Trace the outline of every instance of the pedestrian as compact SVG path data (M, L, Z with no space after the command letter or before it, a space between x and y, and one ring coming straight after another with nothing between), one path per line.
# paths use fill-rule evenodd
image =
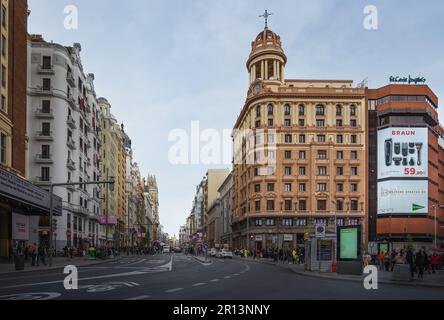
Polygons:
M384 270L384 262L385 256L383 251L380 251L379 255L378 253L377 259L379 262L380 269L381 271Z
M423 279L424 270L425 266L425 262L426 256L425 251L424 253L422 249L421 250L417 252L415 259L415 264L417 269L418 275L418 279Z
M363 256L363 259L364 267L366 267L370 264L371 258L371 257L367 251Z
M46 250L44 245L42 244L41 243L38 249L38 258L37 265L39 265L39 261L41 261L43 265L47 266L46 265L46 259L45 261L46 254Z
M405 259L406 261L409 265L410 275L412 280L414 277L414 256L412 248L408 248Z
M30 249L31 255L31 266L35 266L36 265L37 251L37 247L36 243L33 243L33 244Z
M398 254L396 250L394 249L393 249L390 255L390 271L393 272L395 264L396 264L396 258Z
M430 259L431 259L430 263L431 265L432 273L435 274L438 268L440 261L438 254L435 252L434 252Z
M293 264L296 264L297 252L295 248L293 248L292 252Z

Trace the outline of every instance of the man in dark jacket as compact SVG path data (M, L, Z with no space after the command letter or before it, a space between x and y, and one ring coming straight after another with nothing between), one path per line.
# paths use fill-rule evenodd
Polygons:
M410 273L412 280L414 277L414 257L413 250L410 248L408 248L406 256L406 260L409 265Z
M418 279L423 279L424 270L426 262L427 256L424 251L424 250L421 249L416 255L415 262L418 274Z

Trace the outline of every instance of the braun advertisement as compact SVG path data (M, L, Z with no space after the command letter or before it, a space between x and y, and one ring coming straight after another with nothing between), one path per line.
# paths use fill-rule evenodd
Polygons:
M378 214L428 214L428 180L393 180L389 181L378 182Z
M388 128L378 131L378 179L397 178L428 178L428 128Z

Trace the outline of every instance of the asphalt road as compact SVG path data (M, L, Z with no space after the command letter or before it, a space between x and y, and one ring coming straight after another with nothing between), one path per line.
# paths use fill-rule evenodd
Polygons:
M302 276L280 267L235 259L231 260L213 259L213 265L204 265L189 256L181 254L149 256L126 257L119 261L105 263L89 267L78 267L79 282L77 290L65 290L63 281L66 276L61 269L19 274L4 274L0 276L0 300L48 300L52 299L75 300L268 300L333 299L444 299L444 289L380 284L378 290L365 290L362 283L308 277Z

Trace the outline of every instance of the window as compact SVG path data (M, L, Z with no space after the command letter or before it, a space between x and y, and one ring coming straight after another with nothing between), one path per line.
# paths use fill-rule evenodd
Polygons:
M273 115L274 113L274 109L273 105L269 104L267 108L268 111L268 115Z
M325 114L325 107L322 105L317 105L316 108L316 115L319 116L324 116Z
M351 160L357 160L358 158L358 156L357 151L351 151L350 158L351 156Z
M327 175L327 167L323 166L319 166L321 167L318 167L318 175L323 176Z
M284 186L284 191L287 192L291 192L292 190L292 184L290 183L285 183Z
M1 19L2 25L5 29L6 27L7 23L6 25L7 20L6 9L3 5L2 7L1 14Z
M289 218L284 218L282 221L282 225L285 226L293 226L293 219ZM291 205L291 200L290 203Z
M78 220L76 216L74 218L74 230L77 231L78 224Z
M267 191L270 192L274 192L274 183L268 183L267 186Z
M324 135L317 135L317 139L318 143L325 143L326 141L326 136Z
M316 126L319 127L325 127L325 120L321 119L317 119L316 122Z
M305 218L297 218L296 221L296 226L307 226L307 219Z
M287 116L291 115L291 109L290 105L286 104L284 107L284 114Z
M337 119L336 122L336 126L338 127L342 127L343 126L343 122L342 119Z
M286 176L291 176L292 172L292 168L290 167L285 167L284 174Z
M352 144L356 144L357 142L357 135L351 135L351 142Z
M267 210L270 211L274 211L275 209L275 201L273 200L267 200Z
M42 79L42 89L46 91L52 90L51 89L51 79L47 78L43 78L45 79Z
M268 137L268 142L269 144L274 143L275 143L275 134L273 133L269 133L267 137Z
M260 211L261 209L261 204L260 199L259 201L255 201L255 211Z
M316 218L315 220L315 224L327 225L327 221L328 223L327 219L323 218Z
M304 160L306 159L306 151L302 150L303 151L299 151L299 159Z
M71 229L71 214L67 214L67 229Z
M357 176L358 174L358 168L356 167L351 167L351 175L353 176Z
M336 203L336 211L343 211L343 201L341 200L337 200Z
M336 105L336 116L342 116L342 106L340 105Z
M300 183L299 186L299 192L306 192L306 184L304 183Z
M274 126L274 121L271 117L271 119L268 119L268 126Z
M1 111L5 112L7 111L6 108L6 97L3 95L1 95Z
M41 170L41 181L46 181L46 182L50 181L50 168L48 167L42 167Z
M254 189L256 193L260 192L261 188L261 185L259 184L255 184Z
M298 122L299 126L301 127L305 127L305 120L303 119L299 119Z
M357 192L358 190L358 184L354 183L352 183L351 186L351 192Z
M301 105L298 106L298 112L299 116L304 116L305 114L305 106L301 104Z
M270 219L266 219L266 225L269 226L274 226L275 224L275 219L269 218Z
M299 135L299 143L305 143L306 141L306 136L304 134L300 134L302 135Z
M50 100L43 100L42 103L42 113L50 113Z
M286 150L285 153L285 159L287 159L287 160L292 158L292 152L288 150Z
M326 208L326 200L318 200L317 203L317 210L320 211L324 211L328 210Z
M51 69L51 57L49 56L43 56L43 60L42 69L48 70L46 69Z
M317 186L317 191L319 192L323 192L327 191L327 184L325 183L318 183Z
M263 224L263 220L261 219L255 219L255 226L262 226Z
M7 160L7 137L4 133L0 133L0 160L2 164L6 164Z
M259 106L256 106L256 117L260 117L261 115L261 106L257 105Z
M6 67L3 65L2 64L1 71L2 85L5 89L6 87Z
M356 116L356 107L355 105L351 105L350 108L350 116Z
M305 199L301 199L300 201L299 199L299 211L305 211L307 210L306 201Z
M50 146L48 145L42 145L41 147L42 153L41 155L42 159L49 159L50 157Z
M336 186L336 191L339 192L343 192L343 184L342 183L338 183Z
M318 150L318 159L327 159L327 154L326 150Z
M306 167L299 167L299 175L304 176L306 175Z
M284 122L284 126L287 127L291 127L291 119L285 119Z
M269 176L273 176L275 173L275 167L267 167L267 175Z
M336 220L337 226L344 226L344 218L337 218Z
M358 201L356 200L351 200L350 205L351 203L351 211L358 211Z
M336 175L339 176L343 176L344 170L344 168L342 167L337 167L336 170Z
M259 120L258 119L255 123L255 128L260 128L261 126L261 121Z
M336 157L338 160L342 160L344 159L344 155L343 151L337 151L336 156Z
M6 50L7 46L6 48L7 42L6 44L6 39L2 34L1 40L1 44L2 52L1 52L3 57L6 57Z
M343 143L343 135L337 135L336 143L341 144Z
M42 136L50 136L51 132L50 131L50 123L42 123Z
M268 159L271 160L275 160L276 158L275 151L268 151Z
M353 120L350 120L350 126L354 128L357 127L357 121L355 119L351 119Z

